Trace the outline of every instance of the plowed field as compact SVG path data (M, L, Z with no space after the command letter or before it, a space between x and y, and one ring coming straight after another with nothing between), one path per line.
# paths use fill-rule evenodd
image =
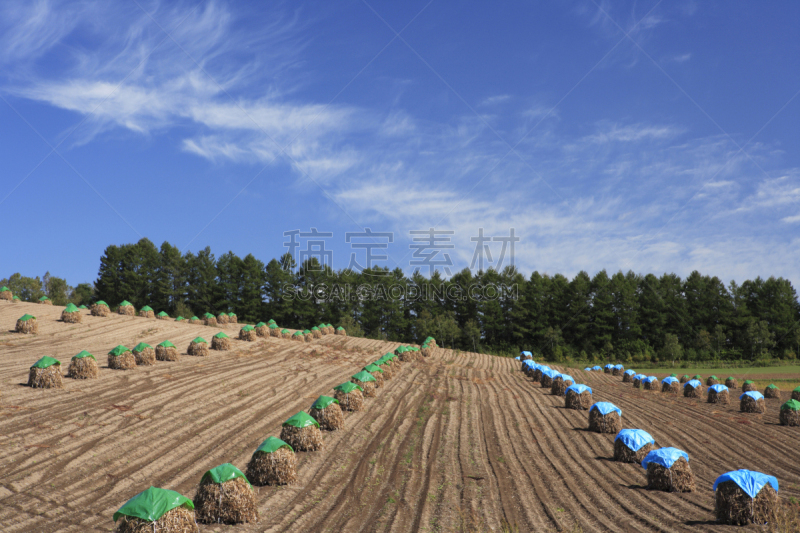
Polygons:
M613 436L587 432L587 413L563 409L563 400L526 379L515 360L440 349L426 360L406 364L359 413L346 414L346 430L324 434L325 450L300 454L297 485L257 488L261 522L238 526L200 526L202 532L309 531L498 531L507 523L523 531L734 531L713 522L713 480L728 469L749 468L778 476L782 498L800 497L800 429L778 426L778 400L767 400L767 415L739 414L737 400L727 407L636 389L611 375L570 371L577 380L593 387L595 401L611 401L623 410L623 427L646 429L660 446L673 446L688 451L698 490L690 494L648 491L643 468L613 462ZM241 324L213 328L137 317L85 317L81 325L58 322L62 307L0 302L0 529L5 532L91 532L112 530L111 514L130 497L151 485L174 489L192 498L203 471L228 461L243 469L253 451L267 436L280 434L281 423L397 344L329 335L307 343L271 338L250 342L233 340L233 350L199 358L185 355L189 341L199 335L208 339L221 329L233 338ZM82 381L65 378L64 390L35 390L25 386L29 366L45 354L62 360L64 375L71 356L84 349L98 356L100 379ZM105 354L116 345L156 344L168 338L178 346L182 360L126 371L108 369ZM39 335L31 336L12 333L16 318L27 312L39 317Z

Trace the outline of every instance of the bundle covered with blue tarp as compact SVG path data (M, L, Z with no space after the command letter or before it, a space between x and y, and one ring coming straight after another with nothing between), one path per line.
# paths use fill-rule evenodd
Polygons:
M677 378L673 377L670 376L665 378L660 382L663 384L668 384L677 383L679 380Z
M593 369L590 367L586 367L585 366L584 371L590 371Z
M658 381L656 376L650 376L645 378L641 381L644 383L651 383L656 382Z
M776 477L761 473L744 469L728 472L718 477L713 486L713 491L717 490L718 485L727 481L732 481L738 485L749 497L754 499L758 494L762 488L768 484L778 493L779 487L778 481Z
M697 388L702 387L702 383L699 380L693 379L684 384L684 388L688 387L686 386L690 386L693 388Z
M723 392L728 391L728 387L722 384L716 384L709 387L709 391L713 391L718 394Z
M655 444L653 437L645 431L640 429L624 429L619 432L615 438L615 442L619 440L626 446L633 451L637 451L644 446L648 444Z
M532 353L529 351L522 351L521 353L521 357L522 356L532 357Z
M762 394L760 392L754 391L749 391L742 394L739 399L741 400L746 397L750 397L754 400L757 401L764 398Z
M685 452L676 448L670 447L650 451L642 461L642 468L647 469L649 463L654 463L662 466L668 469L671 468L675 461L683 457L688 463L689 459L689 455Z
M568 381L572 381L574 384L575 380L570 375L561 373L560 376L564 382Z
M580 395L584 392L588 392L592 395L592 389L586 385L584 384L574 384L566 388L565 394L567 390L568 391L573 391L578 394Z
M621 410L612 403L608 402L597 402L590 407L590 411L597 410L601 414L605 416L610 413L616 411L621 417Z
M634 370L630 369L629 369L625 371L625 374L631 376L636 375L636 372Z
M592 367L592 370L597 371L603 370L602 369L601 367L596 365Z
M623 370L624 368L624 366L620 364L616 364L618 365L614 365L613 368L619 370Z

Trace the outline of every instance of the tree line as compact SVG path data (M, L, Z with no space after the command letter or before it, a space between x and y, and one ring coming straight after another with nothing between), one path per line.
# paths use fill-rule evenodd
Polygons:
M601 271L592 276L582 271L571 279L559 274L551 275L534 272L526 278L513 267L473 273L467 268L444 280L436 270L429 278L415 272L408 276L400 269L334 270L312 258L297 266L289 253L265 264L250 254L242 258L230 252L215 258L210 249L183 253L166 241L159 248L146 238L136 243L106 247L93 288L85 284L59 291L58 299L47 293L56 305L68 299L80 304L101 299L113 306L126 299L139 308L145 305L184 317L206 313L235 312L241 321L254 322L271 319L289 327L308 327L322 322L345 326L349 334L402 342L418 342L432 334L442 346L516 356L524 348L552 361L594 361L617 360L625 362L731 359L756 360L768 358L795 359L800 351L800 304L789 280L771 277L724 284L719 278L692 272L685 280L674 274L660 275ZM26 299L35 300L33 288L27 288Z

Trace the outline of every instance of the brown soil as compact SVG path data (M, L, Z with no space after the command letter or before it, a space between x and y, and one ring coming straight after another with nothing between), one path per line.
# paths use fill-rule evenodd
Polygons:
M232 526L200 525L200 532L364 531L369 532L439 531L502 531L505 524L516 525L516 531L567 532L727 532L731 527L715 524L715 494L709 489L722 472L745 467L779 477L781 499L800 498L800 464L797 460L797 427L779 426L777 400L771 400L764 415L739 413L739 404L723 405L637 390L608 374L562 369L593 388L594 401L610 401L623 410L625 427L643 428L658 441L688 452L697 490L685 494L649 491L642 466L612 462L614 435L588 432L586 411L564 409L564 399L532 385L513 359L439 349L429 358L405 365L360 412L346 412L346 430L325 433L324 450L297 454L297 484L256 488L259 523ZM65 362L83 349L101 355L117 345L157 344L167 338L180 347L209 332L205 326L116 315L104 318L85 315L82 325L59 322L62 307L0 301L0 434L0 529L18 532L109 532L112 514L130 497L152 485L175 490L193 499L203 472L226 461L244 470L252 454L266 437L280 435L282 422L381 355L397 347L377 340L327 335L311 343L289 343L271 336L256 343L234 343L232 349L209 358L188 357L127 372L109 370L103 360L97 380L64 380L64 388L44 390L26 387L29 366L45 353ZM25 311L40 317L38 336L11 333L16 319Z

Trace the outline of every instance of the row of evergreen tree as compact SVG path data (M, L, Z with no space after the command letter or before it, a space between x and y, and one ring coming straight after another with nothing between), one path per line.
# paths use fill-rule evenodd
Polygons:
M241 258L231 252L216 258L209 249L185 253L166 242L159 248L144 238L137 243L106 247L91 297L114 305L123 300L184 316L234 311L242 322L273 319L289 327L305 327L322 322L344 325L349 334L401 342L420 341L430 334L447 347L514 355L524 348L552 360L620 360L625 362L765 358L795 359L800 350L800 305L790 281L774 277L724 284L720 279L692 272L685 280L674 274L656 275L601 271L591 277L584 271L571 278L534 272L527 278L512 267L473 273L467 268L445 280L436 271L428 278L417 273L407 276L399 269L333 270L313 258L297 266L289 253L266 264L251 255ZM72 301L87 299L85 287L77 286Z

